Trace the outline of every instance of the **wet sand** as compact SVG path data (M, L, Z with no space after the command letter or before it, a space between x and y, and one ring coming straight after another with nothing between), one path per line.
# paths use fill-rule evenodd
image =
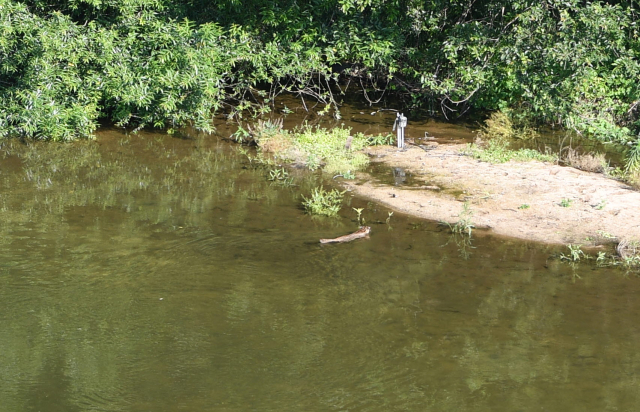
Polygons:
M373 164L384 165L390 168L399 168L412 177L412 185L382 183L369 173L359 172L355 181L345 181L345 187L357 194L381 203L395 210L425 219L456 223L466 201L473 215L471 219L476 228L486 228L493 234L554 244L582 244L586 246L640 239L640 193L623 183L598 174L538 161L497 164L486 163L461 154L464 145L438 145L434 143L424 148L410 146L405 150L379 146L367 149Z

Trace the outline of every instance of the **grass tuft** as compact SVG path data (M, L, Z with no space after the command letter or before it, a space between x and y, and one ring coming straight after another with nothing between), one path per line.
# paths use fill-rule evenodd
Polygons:
M559 205L566 208L571 207L573 201L572 199L564 198L560 201Z
M307 212L314 215L336 217L341 208L344 192L341 192L336 189L329 191L326 190L322 187L315 187L309 198L307 198L303 195L303 204Z
M355 178L355 172L364 168L369 164L369 158L360 150L372 145L387 144L393 140L393 136L387 135L366 136L360 132L352 136L350 128L337 128L329 129L307 126L294 131L283 130L281 121L259 121L254 125L242 130L242 141L255 142L263 153L268 153L282 161L302 165L312 170L322 168L327 173L340 175L346 178Z
M566 155L563 160L563 162L570 166L583 171L598 173L602 173L607 169L607 164L604 153L593 153L579 154L576 150L569 148Z

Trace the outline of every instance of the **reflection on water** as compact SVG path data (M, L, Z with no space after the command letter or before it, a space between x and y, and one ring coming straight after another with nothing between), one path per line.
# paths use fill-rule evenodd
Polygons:
M535 411L633 410L639 400L637 343L640 337L637 279L586 265L578 268L579 280L568 267L548 258L552 251L538 245L488 238L474 239L472 246L454 240L439 226L396 215L386 225L387 210L353 197L338 220L316 220L302 213L299 192L307 193L320 177L301 174L294 189L270 185L266 171L249 165L225 145L208 139L184 140L143 133L132 138L105 131L96 142L4 147L11 155L0 161L0 367L2 410L11 411L347 411ZM357 226L351 207L364 207L363 216L373 228L370 240L321 247L317 240L349 233Z

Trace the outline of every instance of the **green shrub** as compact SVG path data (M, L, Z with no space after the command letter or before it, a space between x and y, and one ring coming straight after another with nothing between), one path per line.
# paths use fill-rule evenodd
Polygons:
M359 151L368 146L370 139L362 134L351 135L349 128L338 128L328 129L307 126L292 132L288 132L281 129L273 131L267 134L261 134L259 138L254 139L263 150L288 161L303 164L313 171L321 167L328 173L352 176L355 171L360 170L370 164L367 156Z
M66 140L90 136L101 121L137 128L148 126L172 129L185 124L210 131L212 114L229 107L232 115L242 116L244 110L262 114L280 93L293 92L305 97L305 108L339 118L339 105L332 89L340 76L355 77L369 102L376 102L391 91L404 98L405 106L426 108L430 113L442 113L448 118L475 110L502 112L517 130L526 124L553 124L576 130L598 140L626 144L640 133L639 113L640 77L638 18L640 7L637 1L611 2L503 0L476 2L446 0L397 2L382 0L354 0L301 2L262 0L233 1L103 0L0 0L0 136L24 136L29 138ZM509 124L495 117L495 128L502 128L509 135ZM527 137L519 132L513 138Z

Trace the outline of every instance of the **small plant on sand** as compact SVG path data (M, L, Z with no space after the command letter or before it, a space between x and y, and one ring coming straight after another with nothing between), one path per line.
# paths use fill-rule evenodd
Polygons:
M517 208L522 210L526 209L529 209L530 207L530 205L528 204L523 204L521 205Z
M585 237L585 241L590 242L593 246L604 245L609 245L615 243L617 239L616 236L602 230L598 230L594 235Z
M567 148L567 152L562 161L568 165L577 169L590 172L601 173L605 171L607 164L604 153L580 153L571 148Z
M570 207L573 201L571 199L565 198L564 199L563 198L559 204L561 207L565 207L566 208Z
M601 210L605 208L607 201L605 200L603 200L599 202L595 207L596 210Z
M336 189L328 191L321 187L315 187L309 198L307 198L303 195L303 204L308 213L315 215L326 216L332 217L337 215L341 207L343 196L345 192L341 192Z
M602 230L595 231L598 238L604 240L608 240L610 241L616 239L616 236L612 234Z
M458 216L459 220L453 224L445 222L440 223L449 227L452 233L457 234L465 234L471 236L474 226L472 220L473 212L470 208L468 202L464 202L463 209Z

